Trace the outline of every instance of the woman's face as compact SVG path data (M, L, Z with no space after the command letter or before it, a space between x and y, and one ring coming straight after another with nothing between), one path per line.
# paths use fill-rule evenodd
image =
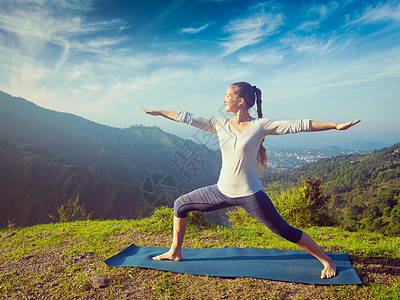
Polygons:
M240 98L238 96L234 91L235 87L231 86L230 86L227 91L224 98L223 102L225 105L225 112L231 112L236 113L239 109Z

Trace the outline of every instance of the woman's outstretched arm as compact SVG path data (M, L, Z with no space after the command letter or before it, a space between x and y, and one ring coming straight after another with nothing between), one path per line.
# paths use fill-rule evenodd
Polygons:
M205 118L193 115L187 112L183 111L175 111L153 110L149 110L139 107L142 111L148 114L155 116L162 116L171 120L177 121L178 122L185 123L190 125L212 133L216 133L216 118Z
M345 130L359 123L362 120L358 120L356 121L352 121L345 123L334 123L324 122L310 121L311 129L311 131L323 131L332 129L341 130Z
M141 110L147 114L149 114L155 116L162 116L164 117L175 121L176 113L177 113L176 111L172 111L156 110L148 110L141 107L139 107Z

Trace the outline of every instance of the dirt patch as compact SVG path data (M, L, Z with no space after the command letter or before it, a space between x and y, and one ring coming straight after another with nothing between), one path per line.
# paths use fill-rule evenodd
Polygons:
M376 283L386 285L392 284L400 279L400 259L384 258L385 257L374 258L358 256L351 257L352 264L363 283L366 284Z

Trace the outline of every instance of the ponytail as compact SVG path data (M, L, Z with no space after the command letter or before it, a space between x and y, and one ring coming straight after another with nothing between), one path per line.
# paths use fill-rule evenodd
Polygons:
M263 145L264 139L263 139L260 145L257 156L257 167L260 171L265 172L267 167L267 156L265 147ZM257 105L257 110L258 118L262 118L263 117L261 103L262 103L261 96L261 90L259 89L255 86L253 86L253 94L254 92L255 101Z

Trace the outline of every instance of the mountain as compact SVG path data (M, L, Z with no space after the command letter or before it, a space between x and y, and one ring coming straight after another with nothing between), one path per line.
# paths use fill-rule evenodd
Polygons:
M93 212L93 217L98 219L103 218L128 218L137 217L140 210L140 192L137 186L117 182L103 175L92 171L85 167L67 164L64 160L43 149L27 144L17 144L0 135L0 183L1 199L0 224L5 225L6 222L12 222L19 225L26 225L49 222L49 213L55 214L57 208L68 200L79 195L87 210Z
M215 183L221 163L219 152L210 150L203 146L167 133L156 127L134 126L122 129L102 125L71 114L62 113L42 108L29 101L0 92L1 178L3 182L0 189L0 202L2 209L0 224L11 217L30 224L46 220L47 213L55 213L55 208L69 198L79 194L88 211L94 211L93 216L97 218L136 216L164 203L161 198L170 198L194 188ZM21 214L21 207L26 208L26 212ZM9 213L5 214L6 208Z
M351 230L365 229L372 231L377 231L388 234L400 234L400 142L390 147L363 154L346 155L325 159L287 171L269 174L265 174L262 178L263 185L275 190L287 188L298 183L301 178L321 178L324 183L323 188L325 192L331 199L330 207L337 213L337 219L344 228Z
M87 166L112 178L126 182L131 182L138 179L142 181L154 172L165 172L174 177L180 187L192 189L207 184L211 184L216 181L221 162L219 154L189 140L185 140L163 131L157 127L133 126L121 129L99 124L71 114L57 112L40 107L29 101L0 92L0 129L17 142L32 144L47 150L58 156L64 157L68 162Z

